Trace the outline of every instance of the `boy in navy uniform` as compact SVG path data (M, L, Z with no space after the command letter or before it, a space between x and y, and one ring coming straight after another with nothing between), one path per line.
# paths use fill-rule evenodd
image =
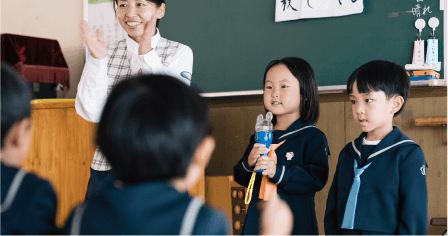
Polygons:
M28 89L23 78L11 67L2 62L1 65L1 235L24 234L36 235L40 234L55 233L56 227L55 221L56 215L57 201L55 193L50 183L32 174L20 169L20 165L27 154L31 143L31 93Z
M210 133L209 115L206 100L182 82L170 76L156 75L142 75L132 79L122 81L114 87L107 101L98 126L96 143L111 165L113 173L116 178L113 184L106 186L73 210L65 229L65 233L94 235L107 234L171 235L180 234L223 235L228 233L228 224L224 215L207 207L197 198L190 198L187 189L195 184L203 172L215 147L215 142Z
M392 125L393 118L400 113L403 109L410 92L410 81L404 69L394 63L385 61L371 61L358 68L350 77L347 83L347 92L352 103L353 118L364 132L355 140L347 144L340 154L338 164L328 196L324 221L326 234L355 234L360 235L377 234L389 234L426 235L428 227L428 198L426 180L426 161L421 148L398 129Z

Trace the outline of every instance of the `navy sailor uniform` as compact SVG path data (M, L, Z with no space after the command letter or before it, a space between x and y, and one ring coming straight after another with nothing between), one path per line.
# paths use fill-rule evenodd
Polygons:
M56 217L57 203L56 195L50 183L42 179L35 175L16 168L7 166L1 163L1 235L7 235L18 234L33 235L57 233L57 229L55 221Z
M355 140L350 143L341 151L332 185L329 191L324 222L326 234L352 234L351 229L358 234L391 234L426 235L428 227L428 197L426 181L426 162L422 149L394 126L392 131L377 145L364 163L361 163L362 141L368 133L363 133ZM348 200L355 181L354 171L356 161L358 169L368 166L360 176L360 188L356 195L355 209L353 213L347 212L347 204L354 204ZM353 224L343 223L345 216L353 214ZM346 225L353 225L351 228Z
M221 213L203 205L202 202L190 198L187 192L181 193L169 185L168 181L160 180L154 180L145 182L121 185L118 180L109 186L107 186L80 205L74 208L68 219L64 228L65 234L84 235L100 235L104 234L123 235L175 235L179 234L192 235L224 235L228 234L228 225L226 217Z
M304 123L300 117L285 131L274 131L273 144L277 144L285 140L287 140L275 150L277 157L277 169L274 177L268 180L277 185L277 190L278 196L287 202L293 212L294 218L294 226L292 234L318 234L318 227L316 218L314 197L316 192L321 190L326 184L328 176L328 160L329 150L326 135L311 123ZM253 190L252 198L247 213L243 228L243 234L250 235L259 234L259 223L260 213L257 207L257 203L264 200L258 199L262 175L257 174ZM254 134L252 135L248 146L242 158L234 168L234 178L236 182L247 188L254 168L249 168L247 160L255 142Z

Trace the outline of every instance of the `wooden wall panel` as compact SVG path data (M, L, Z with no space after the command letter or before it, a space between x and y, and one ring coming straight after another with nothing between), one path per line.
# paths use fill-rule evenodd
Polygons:
M57 223L61 226L73 207L84 200L87 184L89 177L89 168L94 152L93 137L95 130L94 124L87 122L76 114L73 104L66 104L53 109L49 106L41 104L35 104L33 112L33 139L29 154L22 164L24 168L35 172L39 175L51 181L58 197L58 204Z
M429 221L433 218L447 218L447 151L446 134L447 128L442 126L432 127L421 127L415 126L415 117L447 116L447 104L446 97L439 97L435 98L431 97L429 98L411 98L400 115L395 118L394 123L397 126L410 138L419 145L423 150L428 167L427 172L428 202L428 211ZM441 235L447 226L429 226L428 234L435 235Z
M326 135L330 150L329 163L329 177L326 185L319 193L318 191L315 197L315 206L316 212L319 231L321 235L325 234L324 229L324 218L328 193L332 183L338 159L339 153L345 145L345 139L343 138L345 131L344 108L344 102L329 102L327 103L320 103L320 115L319 120L316 126Z
M248 145L250 137L254 134L255 130L256 117L260 114L265 114L264 106L258 106L225 107L211 107L212 123L212 134L216 140L216 147L208 166L205 172L206 176L210 176L233 175L233 167L242 157Z

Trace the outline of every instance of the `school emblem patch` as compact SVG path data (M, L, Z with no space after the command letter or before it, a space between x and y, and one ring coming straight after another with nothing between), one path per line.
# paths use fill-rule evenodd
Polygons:
M287 160L291 160L294 156L294 153L292 152L287 152L286 155Z
M426 169L424 164L420 169L420 170L422 173L422 175L426 175Z

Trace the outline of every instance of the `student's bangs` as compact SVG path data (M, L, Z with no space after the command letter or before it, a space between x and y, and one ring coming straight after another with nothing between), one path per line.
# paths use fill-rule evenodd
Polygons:
M362 94L373 92L383 91L388 99L392 98L395 95L401 95L406 101L409 95L410 83L409 78L403 68L392 62L377 60L366 63L353 72L347 83L347 94L351 94L353 91L353 85L356 80L358 92Z

